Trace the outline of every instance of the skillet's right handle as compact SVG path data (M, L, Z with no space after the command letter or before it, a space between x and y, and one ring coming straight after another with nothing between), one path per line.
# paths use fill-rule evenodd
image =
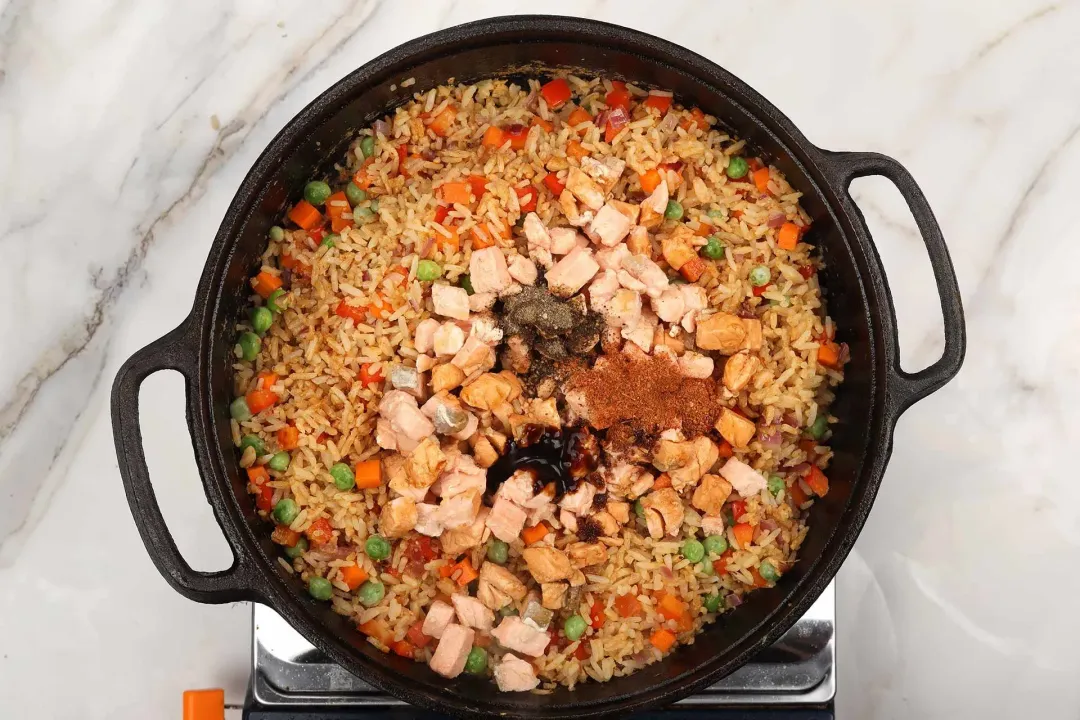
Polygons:
M897 416L917 401L941 388L960 371L966 351L966 331L961 296L952 262L940 227L921 189L907 170L895 159L878 153L858 152L836 152L820 150L826 167L830 170L835 182L845 193L853 180L862 177L880 175L892 181L907 203L926 247L934 275L944 322L945 345L942 357L921 371L909 373L901 369L898 345L894 347L893 357L889 359L891 376L889 380L890 396L896 404ZM883 277L885 270L879 266Z
M169 584L182 595L196 601L213 604L258 599L251 564L240 544L227 532L221 518L216 518L228 538L235 562L227 569L213 572L196 571L183 558L164 520L151 483L142 441L139 411L139 393L141 384L150 374L167 369L176 370L184 376L190 429L194 384L197 379L197 358L190 330L193 321L190 316L183 324L135 353L120 368L113 385L111 404L114 440L129 506L145 546L156 567ZM200 464L200 473L209 471Z

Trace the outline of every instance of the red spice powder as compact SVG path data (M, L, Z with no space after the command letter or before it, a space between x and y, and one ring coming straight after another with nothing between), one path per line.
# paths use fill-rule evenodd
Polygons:
M635 430L651 434L678 427L689 437L704 435L711 430L720 411L715 380L709 379L695 379L682 376L676 363L664 356L616 354L602 356L594 367L577 371L570 376L569 387L582 391L587 402L590 424L597 429L605 429L619 423L625 423Z

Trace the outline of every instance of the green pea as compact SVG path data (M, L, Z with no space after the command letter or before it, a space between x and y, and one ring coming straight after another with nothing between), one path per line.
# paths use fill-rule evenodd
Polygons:
M711 613L717 612L721 607L723 603L721 596L718 594L711 594L705 598L704 603L706 610Z
M489 544L487 551L487 559L499 565L504 565L508 560L508 549L509 547L507 543L494 537Z
M331 247L335 247L338 240L340 240L340 235L336 233L332 233L325 236L321 243L322 246Z
M785 488L785 482L781 476L774 474L769 476L767 483L769 492L775 496L782 490Z
M469 274L463 274L459 281L461 287L466 290L467 294L471 296L475 293Z
M281 314L285 308L285 304L282 300L286 294L285 290L281 288L277 288L269 295L266 302L266 306L271 312Z
M390 542L378 535L372 535L366 540L365 547L366 554L373 560L379 561L389 557L391 550Z
M729 178L734 179L739 179L745 176L749 170L749 166L746 160L737 156L730 158L726 171Z
M292 499L288 498L284 498L274 505L272 513L276 521L283 525L290 525L295 519L299 513L299 509L297 503Z
M711 561L707 560L701 562L699 566L699 572L703 575L707 577L715 576L716 572Z
M488 657L487 653L483 648L477 647L473 647L468 654L464 670L471 674L484 674L487 668L488 662Z
M300 537L295 545L285 547L284 552L287 557L291 559L296 559L305 553L308 548L308 542L306 538Z
M811 425L807 429L807 434L815 440L821 440L825 435L828 429L828 419L823 415L819 414Z
M634 501L635 502L633 507L635 514L639 519L644 520L645 518L645 511L640 499Z
M354 207L367 199L368 195L366 191L360 188L354 182L349 182L345 187L345 194L350 206Z
M332 193L331 189L327 183L322 181L312 181L307 183L304 189L304 199L311 204L316 206L320 206L324 204Z
M365 158L369 158L374 154L375 144L375 138L372 134L367 136L364 136L360 142L360 148L362 153Z
M669 200L664 214L667 219L679 221L683 217L684 211L683 206L678 202L674 200Z
M705 552L712 556L719 556L728 549L728 543L726 539L723 535L710 535L705 540L703 545Z
M368 580L361 585L358 592L358 597L360 601L364 606L369 607L376 605L385 597L385 586L380 581Z
M579 640L585 632L588 624L580 615L575 614L566 619L564 623L563 630L565 636L568 640L573 641Z
M347 491L353 488L355 483L355 479L353 471L347 464L338 462L330 468L330 473L336 487L340 490Z
M244 436L241 441L239 448L242 453L247 447L251 447L254 449L256 456L263 456L266 452L265 443L258 436L249 434Z
M771 582L775 582L780 578L780 574L774 565L768 561L762 561L759 567L759 572L764 580Z
M253 309L251 315L252 323L255 333L261 336L267 332L273 323L273 314L269 308L260 306Z
M353 212L354 220L361 220L365 222L373 218L374 212L368 207L367 206L354 208Z
M258 354L261 348L261 339L255 333L249 332L245 332L240 335L237 342L240 346L243 359L247 361L254 361Z
M725 248L723 242L715 235L709 237L706 244L701 250L701 254L710 259L718 259L724 256L725 252Z
M754 267L749 274L750 283L755 287L761 287L767 285L771 278L771 272L766 266L760 265Z
M708 217L715 219L724 219L724 212L719 208L711 208L707 213Z
M379 200L372 200L369 204L370 208L373 213L378 213L379 209Z
M284 472L289 466L291 458L288 452L281 451L274 454L268 462L267 464L270 469L280 472Z
M701 561L704 557L705 553L705 549L703 544L695 539L688 539L683 543L681 550L683 557L693 563Z
M240 396L232 402L230 406L230 414L232 418L240 422L244 422L251 419L252 414L245 398Z
M269 234L270 240L276 242L281 242L284 238L284 230L279 226L274 226L270 227Z
M432 281L442 276L442 267L435 261L424 259L426 260L420 260L417 266L417 272L416 277L422 281Z
M325 601L330 599L333 594L333 587L328 579L318 576L312 576L308 582L308 590L310 595L315 599Z

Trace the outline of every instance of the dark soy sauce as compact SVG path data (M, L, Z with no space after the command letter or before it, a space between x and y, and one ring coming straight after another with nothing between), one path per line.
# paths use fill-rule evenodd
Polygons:
M586 427L575 427L560 429L530 423L525 428L520 440L508 442L506 452L487 470L487 494L494 494L502 483L520 469L532 471L534 493L539 493L548 483L554 483L556 499L574 490L582 479L596 470L599 464L599 443Z

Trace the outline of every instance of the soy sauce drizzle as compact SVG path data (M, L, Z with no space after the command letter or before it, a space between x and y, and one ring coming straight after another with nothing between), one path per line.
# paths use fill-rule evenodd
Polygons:
M560 429L534 424L525 425L521 439L509 442L505 453L487 470L487 494L494 494L500 485L518 470L526 469L533 473L533 493L539 493L548 483L555 483L556 499L574 490L585 477L596 470L599 465L599 444L586 426Z

